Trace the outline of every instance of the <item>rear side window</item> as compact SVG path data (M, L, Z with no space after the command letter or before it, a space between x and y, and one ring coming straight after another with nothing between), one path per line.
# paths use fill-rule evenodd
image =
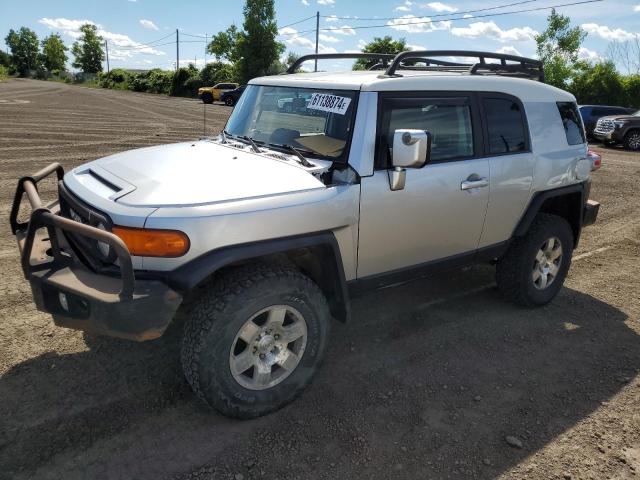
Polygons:
M382 127L383 135L381 139L383 149L387 155L385 161L390 164L390 149L393 144L393 137L396 129L416 129L428 131L432 135L431 162L446 161L474 157L474 145L471 115L471 110L468 98L462 97L450 98L387 99L383 105L383 114Z
M569 145L575 145L585 143L586 141L582 123L579 116L576 104L572 102L558 102L557 105L561 117L567 140Z
M488 132L489 154L496 154L515 153L522 152L527 150L527 137L522 109L519 103L507 98L484 98L483 103Z

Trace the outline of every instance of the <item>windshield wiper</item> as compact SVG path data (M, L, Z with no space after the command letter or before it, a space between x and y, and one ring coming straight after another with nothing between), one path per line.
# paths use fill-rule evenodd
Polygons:
M291 152L295 154L299 160L299 163L305 167L309 168L315 166L306 160L301 151L291 145L285 144L268 144L268 145L277 147Z
M252 147L253 151L256 153L261 153L261 151L255 141L250 137L246 135L239 135L235 137L241 140L243 140Z

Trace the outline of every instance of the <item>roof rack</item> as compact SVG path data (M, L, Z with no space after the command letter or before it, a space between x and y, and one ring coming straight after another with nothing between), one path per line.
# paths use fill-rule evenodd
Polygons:
M397 56L393 54L375 53L362 53L357 52L353 53L339 53L311 54L302 56L295 61L286 71L287 74L291 74L295 73L302 63L310 60L321 59L359 59L382 60L382 63L386 68L390 61L392 61Z
M372 66L370 70L385 68L384 77L399 77L397 70L430 71L467 73L473 75L499 75L532 79L544 82L544 76L543 63L539 60L513 55L499 53L458 50L426 50L422 51L405 51L396 55L390 54L366 53L347 53L313 54L302 56L288 68L287 74L295 73L301 64L309 60L320 59L354 59L363 58L383 61ZM472 63L435 59L432 57L442 57L471 58L478 60ZM487 59L499 61L496 63L488 63Z
M395 70L406 67L400 65L408 60L421 61L428 64L421 70L433 70L429 64L433 61L432 57L454 57L475 58L479 61L471 64L451 62L452 71L461 71L460 67L468 67L468 74L484 75L490 74L522 77L544 81L543 63L538 60L512 55L499 53L458 50L426 50L422 51L407 51L398 54L384 74L389 77L398 76ZM487 63L487 59L499 60L499 63ZM436 71L447 71L449 70L438 66Z

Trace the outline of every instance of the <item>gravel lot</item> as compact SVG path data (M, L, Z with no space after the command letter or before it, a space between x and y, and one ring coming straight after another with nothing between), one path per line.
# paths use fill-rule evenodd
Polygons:
M176 327L160 340L141 344L89 336L54 326L47 315L36 312L20 270L15 244L8 227L8 214L17 178L58 160L67 168L122 150L198 137L203 132L203 104L193 100L78 87L49 82L14 80L0 84L0 369L0 478L130 479L370 478L391 479L441 478L618 479L634 477L640 468L640 280L640 195L636 184L640 173L640 154L602 148L604 166L596 173L591 197L603 202L598 223L585 231L565 288L551 305L531 311L502 302L493 284L493 268L479 267L435 277L354 299L354 320L348 325L334 324L327 358L314 383L295 403L272 415L243 423L222 417L197 402L182 377L177 353L180 330ZM216 104L207 109L208 132L221 128L231 109Z

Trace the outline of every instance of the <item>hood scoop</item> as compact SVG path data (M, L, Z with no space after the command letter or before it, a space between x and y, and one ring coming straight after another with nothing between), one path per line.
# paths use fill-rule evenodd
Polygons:
M103 198L107 198L111 200L115 200L134 191L136 187L120 178L96 164L91 164L90 168L81 167L74 171L75 176L79 183L92 190Z

